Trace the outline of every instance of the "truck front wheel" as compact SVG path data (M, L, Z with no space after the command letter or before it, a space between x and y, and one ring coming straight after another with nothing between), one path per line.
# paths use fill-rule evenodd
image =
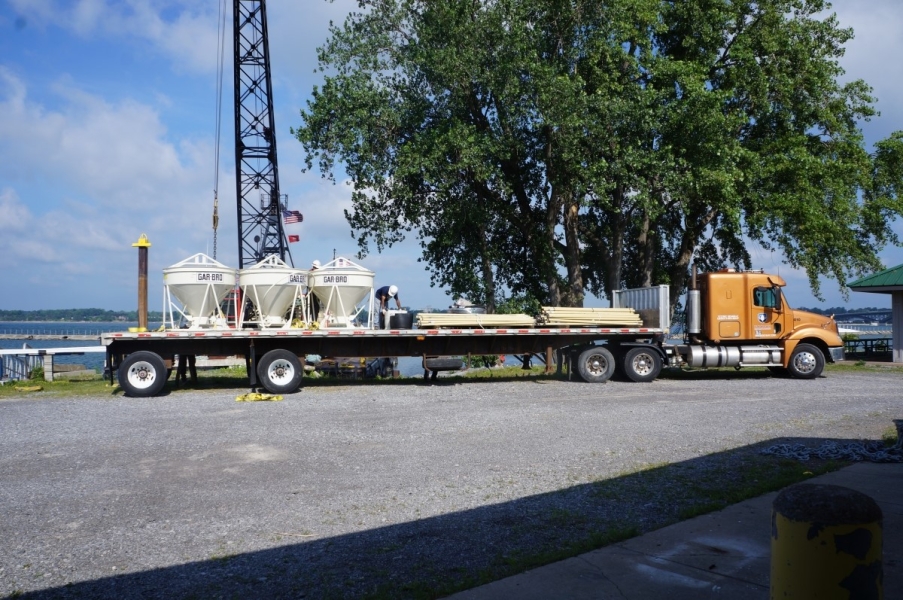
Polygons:
M818 377L824 369L825 361L823 354L817 347L809 344L798 344L792 353L788 365L788 372L793 378L808 379L813 379Z
M660 374L662 367L662 360L659 354L655 350L639 347L634 347L627 351L625 355L622 363L625 376L632 381L637 382L651 382Z
M294 393L300 386L303 375L303 368L297 356L292 352L281 349L276 349L268 352L259 360L257 370L258 379L263 387L272 394Z
M168 376L167 369L162 358L155 353L147 351L140 351L129 354L118 367L118 381L125 394L131 397L148 397L157 395L163 388Z
M581 352L577 360L577 369L579 374L586 382L595 383L602 383L611 378L615 368L615 362L612 353L607 349L601 346L595 346Z

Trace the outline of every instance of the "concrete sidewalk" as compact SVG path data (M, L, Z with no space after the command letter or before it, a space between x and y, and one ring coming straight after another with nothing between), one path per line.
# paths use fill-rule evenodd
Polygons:
M638 537L451 596L455 600L541 599L558 598L575 599L633 599L666 598L670 600L685 600L714 597L738 600L768 598L769 591L771 512L777 491L713 513L675 524ZM883 558L885 599L903 598L903 464L860 463L833 473L813 478L809 482L844 486L871 496L883 511Z

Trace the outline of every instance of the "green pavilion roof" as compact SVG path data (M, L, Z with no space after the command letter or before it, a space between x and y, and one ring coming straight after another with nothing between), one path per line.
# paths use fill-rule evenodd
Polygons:
M847 285L854 291L867 292L890 292L903 290L903 264L899 265L862 278Z

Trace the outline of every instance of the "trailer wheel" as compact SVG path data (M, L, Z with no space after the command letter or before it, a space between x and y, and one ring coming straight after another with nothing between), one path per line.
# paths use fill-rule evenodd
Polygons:
M300 386L303 375L303 368L297 356L292 352L282 349L276 349L268 352L259 360L257 368L258 379L263 387L268 391L275 394L296 392Z
M603 383L610 379L615 370L615 362L612 353L606 348L602 346L594 346L581 353L577 359L577 370L580 375L586 382L595 383Z
M148 351L140 351L129 354L118 367L118 381L125 394L131 397L148 397L157 395L163 388L167 379L167 369L163 360L159 355Z
M641 347L634 347L627 351L622 362L625 376L630 380L634 382L651 382L660 374L662 367L662 360L659 354L654 350Z
M818 348L809 344L798 344L792 353L788 365L788 372L793 378L806 379L813 379L818 377L824 369L825 361L823 354Z

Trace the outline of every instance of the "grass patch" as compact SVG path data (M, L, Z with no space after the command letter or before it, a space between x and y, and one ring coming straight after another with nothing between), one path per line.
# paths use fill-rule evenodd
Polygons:
M53 397L79 397L105 395L109 395L115 391L120 391L118 385L112 386L98 374L92 379L66 380L58 380L51 382L42 381L38 382L30 381L8 382L0 386L0 399L30 397L36 398ZM28 386L39 385L41 391L25 392L15 389L19 387Z
M876 372L884 374L903 374L903 364L897 363L873 363L869 364L861 360L854 361L852 360L847 360L843 362L830 364L826 365L825 370L826 373L855 373Z
M882 441L887 447L891 447L896 445L899 441L898 436L898 432L896 427L892 426L884 430L881 437Z

